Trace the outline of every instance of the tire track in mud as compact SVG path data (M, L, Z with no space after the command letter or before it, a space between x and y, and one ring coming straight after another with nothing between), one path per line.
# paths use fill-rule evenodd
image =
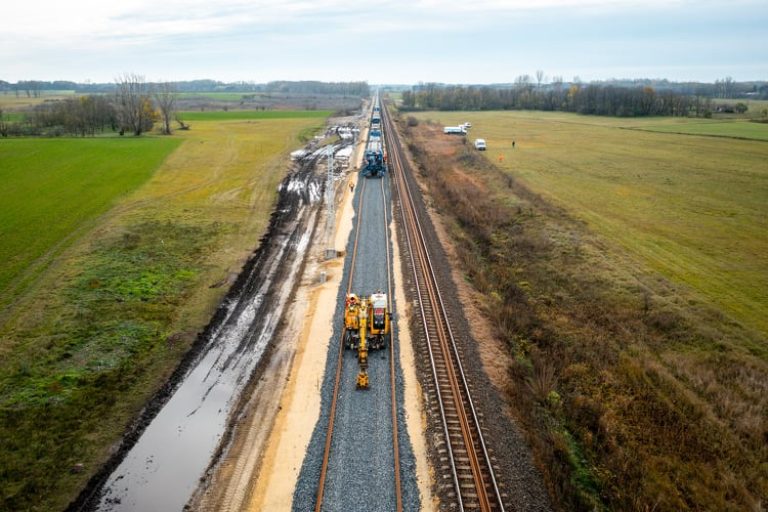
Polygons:
M324 183L315 171L315 165L325 152L318 150L305 158L280 184L278 204L270 219L269 228L214 315L164 387L158 391L126 433L120 447L67 510L72 511L123 511L182 510L193 493L221 443L228 439L227 432L231 419L237 415L240 396L265 356L300 273L317 220Z

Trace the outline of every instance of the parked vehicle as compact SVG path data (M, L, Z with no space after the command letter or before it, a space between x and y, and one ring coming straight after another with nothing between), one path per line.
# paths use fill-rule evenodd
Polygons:
M474 144L475 149L481 151L485 151L486 149L486 142L484 139L478 138L479 139L475 139Z
M466 128L462 125L458 126L448 126L444 127L444 134L452 134L465 135L466 133Z

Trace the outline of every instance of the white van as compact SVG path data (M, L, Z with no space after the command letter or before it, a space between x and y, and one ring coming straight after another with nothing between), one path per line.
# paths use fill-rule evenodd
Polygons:
M486 141L483 139L477 138L474 142L474 146L476 150L482 151L486 150Z

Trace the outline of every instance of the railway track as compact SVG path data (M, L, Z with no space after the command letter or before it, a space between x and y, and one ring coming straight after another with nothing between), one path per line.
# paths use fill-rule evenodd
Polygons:
M505 511L502 493L497 482L492 459L489 454L471 395L471 389L464 371L460 355L436 278L436 270L431 260L425 235L406 172L408 165L388 111L382 107L383 129L388 151L390 173L398 200L408 256L423 330L421 334L434 385L427 387L439 413L439 420L445 441L444 448L439 448L438 480L452 480L453 492L446 492L446 508L463 511Z
M324 496L329 464L332 454L332 445L339 392L342 384L341 379L344 361L345 339L346 331L343 327L338 342L339 349L330 411L320 475L316 494L315 511L321 512L323 505ZM394 492L396 500L395 504L397 512L403 512L403 502L400 472L399 447L399 437L397 417L396 366L394 344L396 327L393 321L389 346L389 367L391 399L391 416L394 466L393 470ZM384 186L386 179L362 179L358 194L359 200L351 259L350 272L346 293L352 293L353 278L356 268L360 227L363 217L365 190L369 182L378 184L381 190L381 196L384 203L384 212L383 233L388 233L389 223L386 206L387 198ZM387 295L390 299L390 307L394 309L393 279L391 273L391 254L387 243L386 257Z

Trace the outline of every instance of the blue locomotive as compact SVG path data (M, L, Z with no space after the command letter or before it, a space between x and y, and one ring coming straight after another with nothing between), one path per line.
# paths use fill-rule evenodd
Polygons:
M381 114L378 99L376 98L371 118L370 127L361 172L364 177L381 177L387 172L387 164L381 125Z

